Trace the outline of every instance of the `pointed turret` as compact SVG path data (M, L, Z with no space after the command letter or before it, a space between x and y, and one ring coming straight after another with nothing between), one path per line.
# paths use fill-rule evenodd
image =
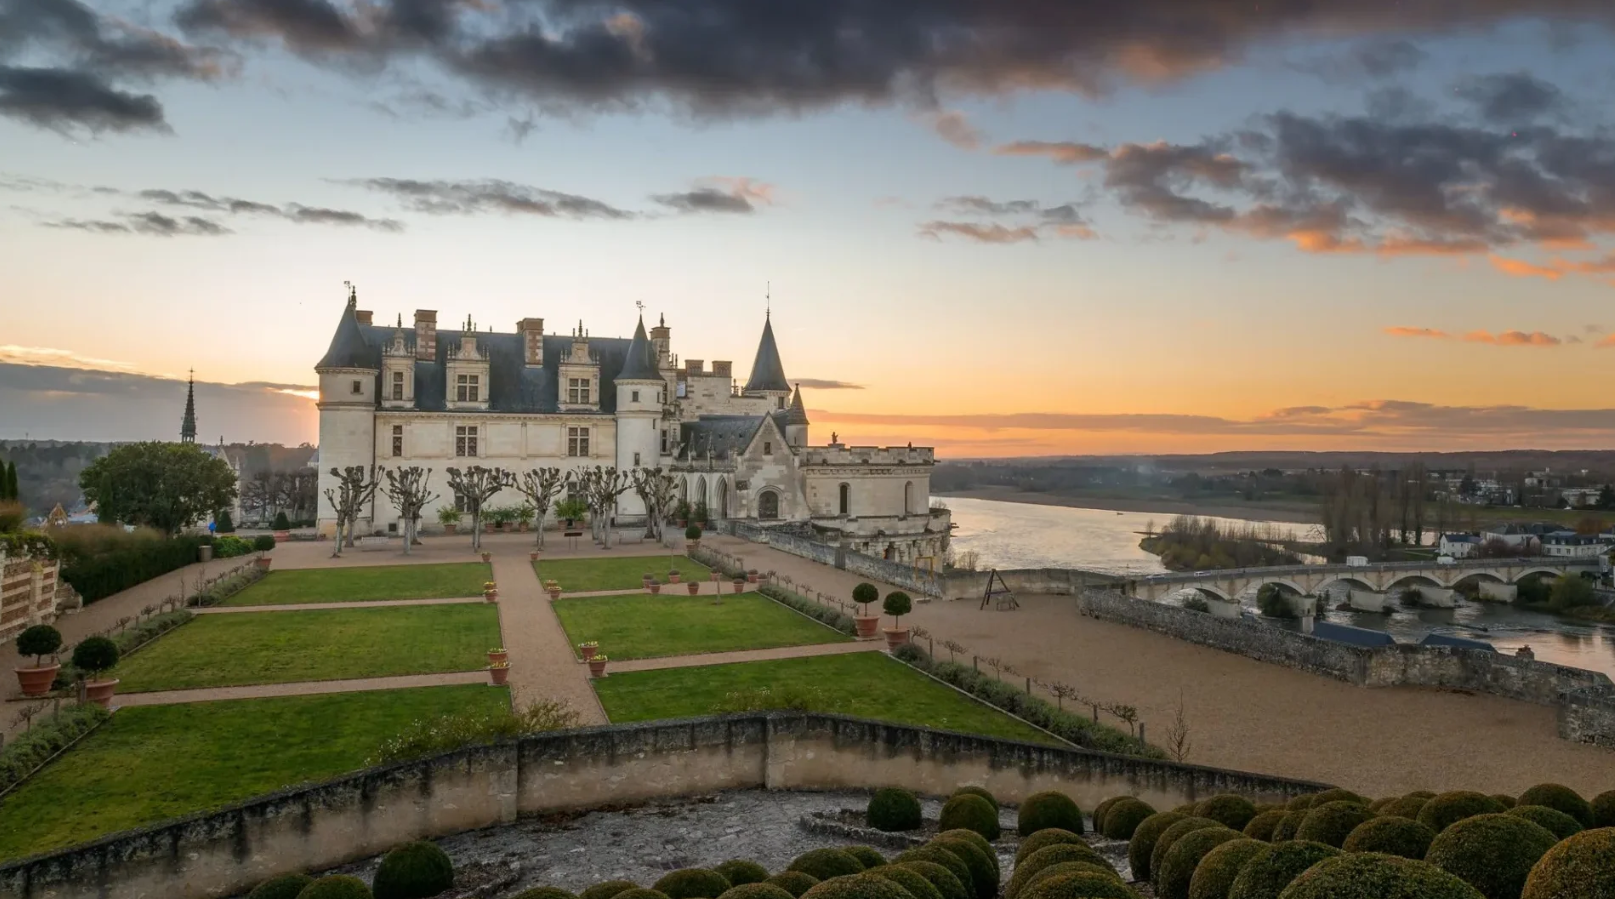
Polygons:
M194 371L188 381L187 397L182 420L181 437L181 442L187 444L194 444L196 440L196 424L194 394Z
M327 352L316 366L316 371L324 369L379 369L376 350L365 340L358 317L355 291L350 290L346 306Z
M641 316L627 351L623 367L617 377L618 381L632 380L662 382L662 377L659 373L654 351L648 336Z
M765 318L765 325L745 389L746 393L758 394L775 393L788 395L791 391L790 385L786 379L772 329L771 315Z
M792 447L807 447L809 440L808 436L809 422L801 395L799 383L793 393L789 406L783 414L784 430L787 442Z

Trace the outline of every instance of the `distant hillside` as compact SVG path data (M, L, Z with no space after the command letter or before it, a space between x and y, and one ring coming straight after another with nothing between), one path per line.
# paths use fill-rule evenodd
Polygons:
M1480 471L1539 470L1566 472L1585 470L1615 474L1615 449L1558 451L1521 449L1460 452L1399 453L1358 451L1340 452L1278 451L1227 452L1195 455L1182 454L1107 456L1075 456L974 459L967 458L947 459L951 463L986 462L993 465L1046 467L1075 466L1124 467L1148 464L1163 470L1208 472L1261 470L1336 469L1347 465L1358 469L1374 465L1393 470L1413 461L1422 461L1427 470L1464 470L1472 467Z

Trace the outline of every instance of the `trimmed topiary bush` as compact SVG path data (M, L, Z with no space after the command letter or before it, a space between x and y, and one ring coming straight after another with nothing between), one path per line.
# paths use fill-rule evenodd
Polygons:
M1294 840L1301 824L1305 819L1310 810L1287 812L1285 816L1275 827L1270 841L1276 843Z
M1479 894L1462 880L1427 863L1390 855L1367 853L1343 855L1320 862L1297 877L1281 894L1281 899L1478 899Z
M950 838L963 839L972 843L992 860L996 870L997 865L996 856L996 851L992 844L979 834L973 831L961 828L944 831L938 834L937 839Z
M1438 834L1452 824L1460 820L1482 814L1499 814L1506 810L1500 803L1486 795L1471 791L1454 791L1440 794L1426 802L1418 814L1417 820L1435 830Z
M1615 789L1600 794L1593 799L1590 804L1594 820L1592 826L1598 828L1615 827Z
M1057 828L1080 834L1084 832L1084 820L1079 806L1065 794L1055 791L1044 791L1029 796L1020 805L1017 816L1017 831L1023 837L1047 828Z
M955 854L942 847L932 844L926 844L904 852L897 857L896 862L922 861L940 865L948 870L958 881L964 891L969 895L974 895L974 884L968 866Z
M724 877L732 887L766 882L769 876L767 869L762 865L750 860L740 859L732 859L715 866L713 870Z
M1367 798L1348 790L1337 788L1333 788L1314 795L1312 804L1313 808L1326 803L1342 801L1351 802L1366 807L1370 804Z
M1208 818L1237 831L1242 831L1250 821L1256 817L1257 811L1253 803L1241 796L1234 794L1219 794L1199 803L1195 810L1195 816Z
M957 788L950 796L950 798L961 795L975 795L984 799L992 805L995 810L1000 809L1000 804L994 795L984 787L976 785L967 785Z
M866 822L870 827L886 832L898 832L919 829L922 824L922 811L920 802L913 792L896 788L884 788L877 791L871 798L866 811Z
M1421 796L1409 795L1395 799L1388 803L1379 810L1379 814L1401 817L1416 821L1424 805L1428 802L1428 798Z
M1570 788L1555 783L1545 783L1531 787L1518 797L1517 805L1526 806L1535 805L1555 809L1572 817L1584 828L1593 826L1594 819L1591 804Z
M1318 862L1340 855L1340 850L1323 844L1293 840L1271 845L1250 859L1241 870L1229 890L1228 899L1276 899L1295 878Z
M1364 822L1352 830L1342 845L1347 852L1368 852L1394 855L1412 859L1423 860L1436 834L1431 828L1416 821L1394 816L1380 816Z
M371 888L376 899L424 899L448 890L453 886L454 876L452 862L440 848L428 841L417 841L395 847L384 856L373 879Z
M1399 797L1386 797L1373 800L1369 805L1369 809L1377 814L1387 805Z
M871 873L860 873L825 880L803 893L801 899L913 899L910 895L894 882Z
M960 879L945 865L923 860L898 861L892 866L906 868L922 876L940 892L944 899L970 899L971 892Z
M652 888L672 899L715 899L733 886L723 875L712 869L696 868L686 868L670 872L656 881Z
M804 872L822 881L835 877L859 873L864 870L864 866L854 857L843 850L834 848L821 848L808 851L794 859L788 867L788 870Z
M1056 844L1036 851L1017 864L1009 882L1003 889L1004 899L1015 899L1035 877L1039 872L1055 865L1070 862L1089 863L1110 869L1109 863L1095 850L1085 844Z
M1045 878L1026 891L1025 899L1139 899L1139 894L1118 879L1095 873L1073 873Z
M974 831L990 841L998 838L1001 832L997 808L991 803L975 793L961 793L954 796L945 803L941 811L939 826L942 831L961 828Z
M1615 896L1615 828L1604 827L1581 832L1560 842L1549 850L1531 871L1522 893L1522 899L1608 899Z
M1097 805L1091 813L1091 817L1093 824L1093 831L1096 833L1103 833L1103 828L1104 816L1112 806L1123 798L1128 798L1121 796L1116 796L1104 800Z
M719 899L794 899L791 893L776 885L764 882L751 882L732 887L720 896Z
M371 890L358 878L345 875L331 875L314 880L298 894L298 899L372 899Z
M1266 843L1256 839L1243 838L1228 841L1214 847L1201 861L1194 871L1189 888L1189 899L1228 899L1230 888L1245 864L1268 847Z
M665 895L653 889L636 887L632 889L624 891L616 895L615 899L669 899Z
M1285 808L1289 811L1301 811L1309 809L1313 805L1315 793L1294 797L1287 802Z
M1518 805L1509 809L1506 814L1524 818L1546 829L1562 840L1585 829L1577 820L1561 811L1544 806L1530 805Z
M1515 797L1505 794L1490 794L1490 798L1494 799L1505 808L1505 810L1514 808L1518 803Z
M262 882L248 894L248 899L295 899L306 887L314 882L313 878L301 873L294 873L279 876ZM19 638L19 651L22 652Z
M1374 817L1364 804L1346 801L1333 801L1315 805L1308 813L1296 831L1295 839L1322 843L1339 848L1356 827Z
M880 852L869 846L863 845L842 847L843 850L863 864L866 870L870 868L886 865L888 860Z
M1118 800L1106 813L1103 835L1110 839L1131 840L1139 824L1156 813L1152 806L1136 798L1126 797Z
M1275 829L1291 812L1279 810L1277 811L1265 811L1256 815L1242 830L1246 837L1265 842L1273 841Z
M816 878L803 872L786 870L769 878L766 883L780 887L794 897L799 897L810 888L820 881Z
M566 890L551 886L541 886L525 890L510 899L578 899L580 898Z
M1169 828L1188 817L1176 812L1165 812L1150 816L1138 825L1129 841L1128 860L1134 881L1148 881L1150 877L1150 861L1157 839Z
M999 893L999 873L996 861L991 853L982 851L975 843L967 839L938 837L932 844L952 853L964 862L969 871L974 894L980 899L991 899Z
M1154 883L1157 899L1187 899L1192 878L1199 864L1211 850L1225 843L1243 839L1239 832L1220 825L1191 832L1175 841L1162 858L1159 869L1154 872Z
M1150 856L1150 875L1148 879L1152 884L1163 863L1165 857L1175 842L1190 833L1203 829L1221 827L1217 822L1205 818L1189 817L1174 824L1162 833L1157 839ZM1133 876L1138 877L1136 870Z
M1122 882L1119 874L1111 867L1091 862L1063 862L1042 869L1031 876L1022 887L1022 893L1028 891L1036 884L1047 878L1075 873L1095 873L1115 879Z
M1036 851L1051 845L1066 844L1088 845L1080 836L1069 831L1057 828L1049 828L1037 832L1022 840L1017 849L1015 860L1017 865Z
M894 883L915 899L943 899L942 893L922 875L911 869L900 865L884 865L869 869L868 873L882 877Z
M1494 813L1468 817L1455 822L1435 837L1424 860L1462 879L1489 899L1517 899L1532 868L1558 840L1552 833L1526 819L1501 813Z
M580 899L613 899L625 891L639 888L636 883L626 880L612 880L593 885L579 894Z

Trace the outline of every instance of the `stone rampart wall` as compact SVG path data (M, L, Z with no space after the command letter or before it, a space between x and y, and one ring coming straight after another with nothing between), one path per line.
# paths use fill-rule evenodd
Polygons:
M1580 690L1568 693L1558 707L1558 728L1561 737L1574 742L1590 743L1615 749L1615 697L1595 690Z

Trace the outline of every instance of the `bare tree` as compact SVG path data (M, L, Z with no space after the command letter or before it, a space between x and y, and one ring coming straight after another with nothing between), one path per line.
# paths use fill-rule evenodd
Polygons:
M1130 734L1136 737L1137 733L1136 726L1138 718L1138 710L1134 706L1122 704L1110 704L1104 709L1128 725Z
M632 487L628 474L613 467L596 466L589 469L581 469L574 472L573 483L590 508L595 539L605 548L609 548L611 517L618 498Z
M1077 699L1081 696L1075 688L1062 682L1050 682L1043 685L1057 700L1057 706L1063 710L1063 699Z
M658 540L663 537L663 524L672 504L680 478L657 467L632 470L632 488L640 498L646 510L647 520L646 536Z
M949 639L942 641L941 646L950 652L950 662L957 662L957 654L964 653L968 651L966 647L954 640Z
M437 494L429 492L427 487L432 469L423 469L417 466L411 466L394 470L381 469L388 485L384 491L397 510L403 523L404 545L404 555L411 555L421 512L427 504L438 498Z
M1180 688L1180 696L1175 708L1173 720L1166 729L1166 749L1176 762L1182 763L1187 761L1192 747L1189 725L1186 718L1182 691Z
M471 466L466 469L446 468L446 473L449 477L449 487L472 518L472 547L474 551L480 550L482 530L483 506L502 489L513 484L512 475L503 469L480 466Z
M338 482L336 488L326 488L325 495L336 514L336 538L332 557L339 556L343 546L353 546L356 521L365 504L371 500L379 485L375 465L367 469L363 466L349 466L344 468L332 467L329 472Z
M567 475L558 466L527 470L513 479L513 486L526 497L535 509L536 546L542 550L544 544L544 527L547 514L567 483Z

